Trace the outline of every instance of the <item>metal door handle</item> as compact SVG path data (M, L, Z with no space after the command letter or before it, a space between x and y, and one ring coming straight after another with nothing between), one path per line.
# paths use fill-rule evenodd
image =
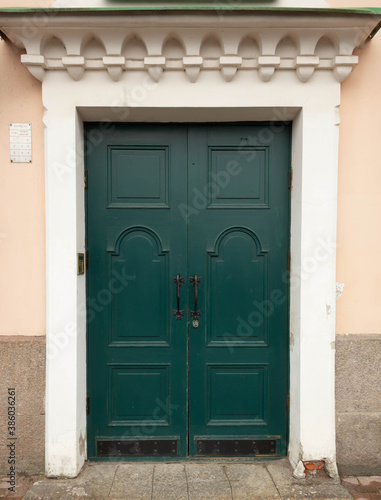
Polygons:
M198 284L201 283L202 278L197 276L197 274L195 274L195 276L190 278L190 283L193 283L194 291L194 311L190 311L190 315L196 322L201 315L201 311L197 309L198 289Z
M180 273L177 273L177 277L173 278L173 283L177 284L176 285L177 305L177 310L173 310L173 316L176 316L176 320L181 320L184 315L184 310L180 310L180 287L184 284L185 280L184 278L180 276Z

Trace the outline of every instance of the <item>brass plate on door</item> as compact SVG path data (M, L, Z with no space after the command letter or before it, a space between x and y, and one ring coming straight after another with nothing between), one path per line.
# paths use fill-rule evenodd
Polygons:
M77 256L77 275L84 275L85 271L85 264L84 253L78 253Z

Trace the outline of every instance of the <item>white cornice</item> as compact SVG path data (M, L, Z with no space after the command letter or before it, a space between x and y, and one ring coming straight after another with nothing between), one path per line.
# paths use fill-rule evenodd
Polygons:
M118 15L114 12L50 12L44 15L33 13L21 16L2 14L0 18L1 29L16 45L25 49L26 53L21 56L21 61L37 79L42 81L47 71L66 71L74 81L80 80L85 72L107 71L112 80L118 81L124 72L135 71L147 71L153 80L159 81L164 71L183 71L191 82L196 82L200 71L207 70L219 71L227 82L233 80L238 71L258 72L262 82L269 82L276 71L294 71L302 82L307 82L315 71L330 71L339 83L346 79L359 59L352 51L364 43L380 21L380 16L371 14L343 15L301 11L283 13L265 12L171 12L152 13L122 12ZM165 48L169 39L176 39L182 48L182 54L167 58ZM203 52L203 44L213 38L220 47L219 53L205 56ZM259 50L242 53L240 44L246 39L253 39ZM127 49L132 38L140 40L145 53L134 53ZM326 53L316 53L316 48L322 38L329 39L332 48ZM86 47L91 40L96 40L99 46L92 50L91 57L86 56ZM62 42L62 50L54 53L53 43ZM286 45L279 51L280 43L286 39L292 40L292 44Z

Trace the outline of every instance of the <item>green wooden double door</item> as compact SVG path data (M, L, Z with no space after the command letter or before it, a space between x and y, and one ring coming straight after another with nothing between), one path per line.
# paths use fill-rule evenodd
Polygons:
M290 131L288 126L271 127L265 124L188 125L114 124L112 133L103 131L102 124L86 124L88 146L87 237L89 264L87 272L88 388L88 457L113 459L129 457L160 458L223 456L281 456L286 454L287 437L288 353L288 299L287 268L289 241L289 197Z

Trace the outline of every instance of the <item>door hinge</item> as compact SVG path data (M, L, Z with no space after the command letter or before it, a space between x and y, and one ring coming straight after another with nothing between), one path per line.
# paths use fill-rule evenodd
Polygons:
M84 188L87 189L88 187L88 170L85 170L84 173Z
M290 412L290 397L291 396L287 395L286 400L286 413L289 414Z
M86 415L89 415L90 411L90 399L88 396L86 399Z
M289 250L287 253L287 270L289 271L291 267L291 254Z
M293 170L289 170L288 175L288 189L291 189L292 187Z
M85 256L85 267L87 271L89 267L89 252L87 249Z

